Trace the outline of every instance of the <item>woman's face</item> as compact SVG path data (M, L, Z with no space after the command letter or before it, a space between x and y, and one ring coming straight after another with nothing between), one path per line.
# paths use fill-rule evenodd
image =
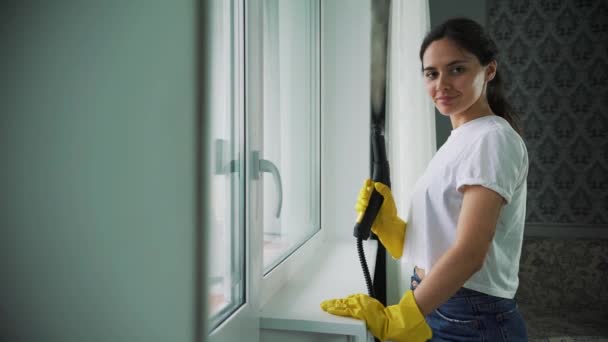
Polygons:
M496 68L496 62L492 61L487 67L482 66L476 56L463 49L447 38L433 41L427 48L423 56L423 74L427 91L431 97L437 109L444 115L462 114L473 107L480 106L486 103L485 94L486 80L491 80L494 76Z

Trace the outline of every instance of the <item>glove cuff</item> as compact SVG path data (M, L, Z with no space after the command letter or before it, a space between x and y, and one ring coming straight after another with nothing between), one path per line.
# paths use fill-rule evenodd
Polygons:
M412 291L408 290L401 299L399 304L390 306L386 308L388 319L388 323L385 327L383 339L387 339L399 342L400 341L422 342L426 341L432 337L432 331L426 322L425 318L422 314L416 302Z

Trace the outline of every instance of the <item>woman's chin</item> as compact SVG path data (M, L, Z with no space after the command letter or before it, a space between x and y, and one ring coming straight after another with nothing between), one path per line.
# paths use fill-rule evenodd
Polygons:
M453 112L453 111L449 109L444 107L440 107L436 106L437 110L444 116L450 116Z
M454 114L455 113L460 113L464 111L464 109L460 106L452 105L448 105L442 104L444 105L436 105L436 109L444 116L450 116Z

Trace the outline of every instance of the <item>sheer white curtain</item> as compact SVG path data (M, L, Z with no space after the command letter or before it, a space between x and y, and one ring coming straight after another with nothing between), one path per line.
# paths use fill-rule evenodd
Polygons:
M406 215L412 189L415 183L436 151L434 106L425 90L422 75L419 54L420 45L430 26L428 0L393 0L391 6L388 46L387 90L387 101L388 109L386 113L387 128L388 156L391 167L392 189L398 210L402 218ZM405 291L409 289L410 276L414 265L406 260L388 263L388 298L391 303L397 301Z

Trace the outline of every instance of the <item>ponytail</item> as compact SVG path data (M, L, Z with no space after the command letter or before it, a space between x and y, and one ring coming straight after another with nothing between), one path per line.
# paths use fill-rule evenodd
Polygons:
M519 115L515 113L511 105L506 98L504 91L503 81L500 72L497 70L493 79L488 84L486 94L488 103L492 111L497 115L508 121L515 131L521 135L522 131L520 123Z

